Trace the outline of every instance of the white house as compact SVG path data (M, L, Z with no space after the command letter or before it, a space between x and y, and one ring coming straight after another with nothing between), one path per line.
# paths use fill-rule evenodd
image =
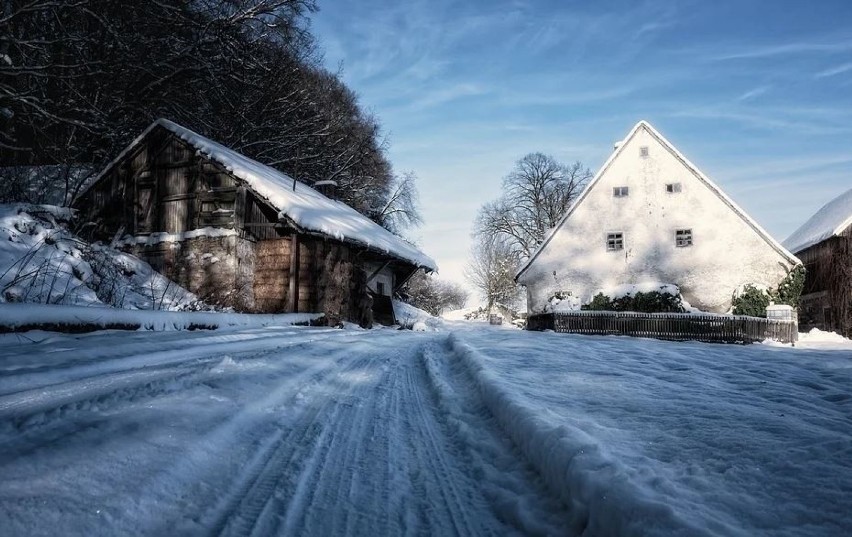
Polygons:
M705 311L724 312L730 309L733 291L746 283L774 288L799 261L764 230L647 122L641 120L616 147L611 155L575 203L535 253L517 273L516 281L526 287L529 312L540 312L556 291L569 291L586 303L595 291L623 284L636 284L652 281L679 285L685 301Z

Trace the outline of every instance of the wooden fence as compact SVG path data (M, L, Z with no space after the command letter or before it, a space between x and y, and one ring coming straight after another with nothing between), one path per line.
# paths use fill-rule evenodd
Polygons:
M550 329L558 332L593 335L623 335L679 341L691 340L720 343L751 343L770 339L787 343L795 343L798 338L798 327L796 321L785 321L754 317L708 314L651 313L585 311L579 312L539 314L530 316L527 320L527 329L538 331Z

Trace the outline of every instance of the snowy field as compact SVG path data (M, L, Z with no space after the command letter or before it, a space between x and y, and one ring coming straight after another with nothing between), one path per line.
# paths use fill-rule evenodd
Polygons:
M246 327L208 332L105 332L73 336L41 334L35 342L10 333L0 338L0 534L7 535L115 535L119 534L332 535L843 535L852 524L852 351L837 341L823 349L719 345L527 332L485 324L432 323L423 332L295 327Z

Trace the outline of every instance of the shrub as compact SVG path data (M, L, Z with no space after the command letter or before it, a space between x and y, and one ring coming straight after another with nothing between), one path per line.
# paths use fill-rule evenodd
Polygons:
M600 311L614 311L613 308L612 300L607 296L602 293L597 293L588 304L582 306L581 309L585 310Z
M733 313L736 315L745 315L757 317L766 317L766 307L770 305L771 301L771 297L768 291L758 288L751 284L746 284L738 295L735 293L732 299Z
M626 295L613 299L601 293L596 294L589 303L585 305L580 309L595 311L627 311L649 313L671 312L680 313L685 312L680 295L673 295L669 293L656 291L638 292L632 295Z
M791 269L784 279L778 286L777 290L772 297L774 303L779 304L785 304L797 308L800 295L804 287L806 269L803 265L798 265Z

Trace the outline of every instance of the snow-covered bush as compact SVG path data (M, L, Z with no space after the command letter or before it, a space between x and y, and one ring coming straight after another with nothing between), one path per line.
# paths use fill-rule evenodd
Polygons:
M772 302L772 298L769 291L761 286L750 284L746 284L741 288L736 290L732 298L732 313L736 315L744 315L758 317L766 317L766 309Z
M757 284L746 284L736 289L733 294L731 312L736 315L745 315L759 317L766 317L766 307L775 304L784 304L797 308L800 295L804 287L806 269L802 264L791 269L785 277L774 290L765 286Z
M545 313L560 313L564 312L577 311L581 309L581 301L579 297L574 297L570 291L556 291L548 300L544 309Z
M582 306L582 310L601 311L627 311L649 313L659 313L666 312L681 313L685 310L678 287L671 284L640 284L620 286L608 292L601 291L594 295L590 302Z
M778 286L772 298L775 304L785 304L797 308L799 299L804 287L806 271L805 267L801 264L792 268Z

